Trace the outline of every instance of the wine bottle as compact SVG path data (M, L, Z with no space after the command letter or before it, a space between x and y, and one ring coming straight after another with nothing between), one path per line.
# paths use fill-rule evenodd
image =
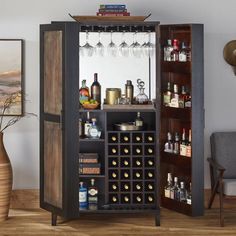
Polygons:
M98 108L100 108L101 100L101 86L99 82L98 81L98 74L96 73L94 73L94 81L91 86L91 99L97 101L99 104Z

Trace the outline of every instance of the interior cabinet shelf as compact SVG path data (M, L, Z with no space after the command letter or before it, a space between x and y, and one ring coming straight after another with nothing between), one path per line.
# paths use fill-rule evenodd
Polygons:
M81 175L80 173L80 178L105 178L105 175Z
M189 108L182 108L166 107L162 106L162 111L161 113L163 118L174 119L190 120L189 121L191 120L191 109Z
M105 142L105 139L99 139L85 138L81 138L80 137L79 142Z
M163 73L164 72L169 72L185 74L190 74L191 72L191 62L179 62L169 61L171 62L167 61L162 61L161 64Z
M191 169L191 163L192 161L191 157L187 157L176 154L166 152L162 151L161 154L161 161L164 162L171 164L176 165L182 166Z

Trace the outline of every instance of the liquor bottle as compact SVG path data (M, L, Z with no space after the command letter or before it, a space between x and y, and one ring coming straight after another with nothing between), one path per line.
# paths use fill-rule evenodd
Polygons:
M90 120L90 114L91 113L87 112L87 118L84 124L84 133L85 137L89 137L88 131L91 126L92 126L92 122Z
M141 190L141 185L140 184L136 184L135 187L136 190L139 191Z
M129 173L128 172L124 172L123 175L123 176L125 179L129 178Z
M112 160L112 166L117 166L117 161L116 160Z
M91 184L88 189L88 205L89 210L97 210L98 208L98 189L95 185L95 179L91 179Z
M124 148L123 150L124 154L129 154L129 149L128 148Z
M83 182L78 183L80 184L79 191L79 209L82 210L86 210L87 208L88 203L87 200L87 188L85 187Z
M79 90L79 101L81 105L82 103L89 100L89 89L86 85L86 80L82 80L82 86Z
M135 126L139 127L143 127L143 120L140 115L140 112L137 112L137 116L135 120Z
M151 160L147 160L149 161L147 163L149 167L153 166L154 164L155 163Z
M142 201L142 199L141 195L139 195L136 197L136 201L139 203L143 202Z
M112 178L117 178L117 174L114 172L112 172Z
M117 153L117 149L116 148L112 148L111 150L112 154L116 154Z
M124 190L127 191L129 190L129 185L127 184L124 185Z
M167 44L164 48L164 61L171 61L171 53L173 49L172 43L171 39L168 39L167 42Z
M171 52L171 61L179 61L179 41L177 39L173 39L173 50Z
M187 91L185 102L185 107L191 107L191 94L188 92Z
M135 162L136 166L141 166L141 161L140 160L136 160Z
M127 142L129 141L129 137L128 136L124 136L123 139L126 143Z
M153 137L149 135L147 139L149 143L150 142L153 142Z
M167 142L165 144L164 148L164 152L166 152L173 153L174 147L172 140L172 136L170 132L168 132L167 135Z
M130 199L129 198L128 196L124 196L124 202L128 203Z
M148 150L148 154L153 154L153 149L152 148L148 148L147 152Z
M186 148L187 150L186 141L186 135L185 130L183 127L182 135L182 139L180 145L180 155L185 156L186 156L186 150L187 152Z
M173 91L170 103L170 107L180 108L179 107L179 98L178 85L176 84L174 84L174 93Z
M170 191L171 193L170 194L170 198L175 200L179 200L179 190L178 181L178 177L174 177L174 184L171 189Z
M112 184L112 190L115 191L118 189L117 185L116 184Z
M148 184L148 190L153 190L153 185L152 184Z
M184 41L183 43L182 41L181 46L181 48L179 52L179 61L182 62L186 62L187 60L187 48Z
M135 173L135 178L137 179L141 178L141 173L137 171Z
M135 139L135 141L140 142L141 141L141 137L140 136L136 136Z
M153 173L149 171L147 174L148 178L153 178L154 176L154 174Z
M189 135L188 142L186 148L186 155L187 157L191 157L191 128L189 131Z
M179 200L182 202L186 202L186 191L185 187L184 182L180 182L179 196Z
M147 198L148 203L152 203L154 199L153 198L150 194Z
M115 203L118 201L117 197L115 196L112 197L112 202Z
M136 148L135 150L135 154L140 154L141 153L141 149L140 148Z
M184 62L191 61L191 51L188 45L186 44L188 43L182 42L181 47L181 49L179 53L179 61Z
M191 184L190 182L189 189L187 192L187 204L191 205L192 203L192 195L191 188Z
M98 81L98 74L96 73L94 73L94 81L91 86L91 99L92 99L98 102L99 104L98 108L100 108L101 100L101 86L99 82Z
M181 89L181 94L179 96L179 108L184 108L185 106L185 102L188 96L187 95L186 91L185 86L182 86Z
M92 118L92 124L88 131L88 135L90 138L99 139L101 135L101 132L99 128L96 124L96 118Z
M123 163L124 166L128 166L129 165L129 161L128 160L124 160Z
M111 139L114 143L115 142L117 141L117 137L116 136L112 136Z
M171 173L168 173L167 178L167 184L164 189L164 194L166 198L170 198L171 191L172 185L172 177Z
M178 154L179 154L180 148L180 142L179 135L176 131L175 135L174 148L173 153Z
M163 97L163 105L168 107L169 105L170 107L171 98L172 94L171 89L171 85L169 81L167 84L167 90L164 92Z

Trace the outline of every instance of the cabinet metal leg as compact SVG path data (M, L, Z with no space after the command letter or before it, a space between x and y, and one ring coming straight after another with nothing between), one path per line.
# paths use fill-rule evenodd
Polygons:
M157 212L155 216L155 224L156 226L160 226L160 212Z
M51 224L52 226L56 226L57 224L57 215L53 213L51 215Z

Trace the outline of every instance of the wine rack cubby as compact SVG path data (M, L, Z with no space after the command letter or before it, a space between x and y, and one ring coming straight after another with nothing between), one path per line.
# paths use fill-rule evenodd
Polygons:
M118 131L108 131L107 136L107 149L108 171L109 174L107 179L108 195L108 204L116 208L133 207L139 209L141 204L142 205L153 207L155 204L155 196L157 189L155 182L157 170L156 161L155 138L155 131L132 131L128 132Z

